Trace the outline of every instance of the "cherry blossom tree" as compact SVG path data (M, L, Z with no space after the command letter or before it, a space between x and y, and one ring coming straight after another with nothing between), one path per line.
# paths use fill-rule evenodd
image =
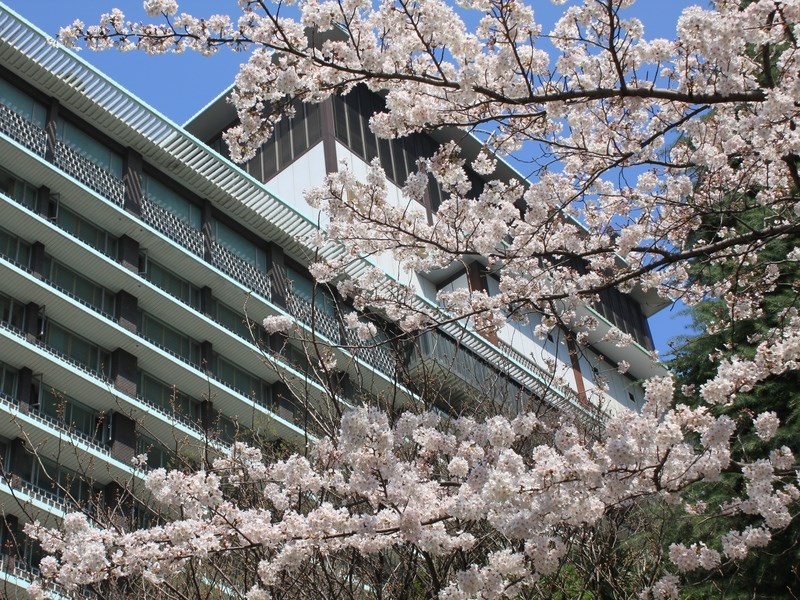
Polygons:
M330 225L309 244L340 246L336 259L312 265L318 282L333 285L358 310L375 311L408 333L458 320L486 334L533 313L544 315L538 334L563 326L584 342L598 323L579 310L608 288L651 290L693 304L714 297L726 305L712 330L761 315L763 297L777 286L781 262L800 259L800 248L778 258L761 252L770 242L799 234L799 0L717 0L711 8L688 7L676 24L676 39L647 39L627 0L557 1L565 10L550 32L543 31L531 6L517 0L384 0L303 0L287 4L240 0L241 15L200 18L181 13L175 0L146 0L144 6L156 24L130 23L119 9L102 16L98 26L77 22L61 31L62 43L158 53L192 50L211 55L226 46L251 52L231 94L240 122L225 135L233 158L246 160L293 110L291 101L320 102L362 84L384 96L386 108L370 118L371 129L380 137L395 138L421 131L469 132L482 142L478 156L463 156L458 143L443 144L431 157L421 157L397 204L377 162L363 181L347 170L329 175L324 187L307 191L307 201L325 213ZM544 423L533 415L445 418L432 411L394 417L368 406L345 413L335 433L318 441L308 455L271 462L242 444L201 472L155 471L147 479L154 498L181 510L158 526L127 532L100 527L82 514L69 515L60 529L29 528L52 555L41 564L43 577L69 587L142 579L154 585L165 584L193 562L251 552L258 576L227 581L230 592L254 599L291 596L291 583L309 573L324 573L338 595L381 597L387 581L410 597L481 598L543 596L568 579L577 531L600 531L611 515L641 502L667 503L677 510L703 514L705 507L688 503L682 494L692 483L736 475L742 484L713 518L749 514L753 524L712 539L685 540L644 568L636 589L642 598L677 598L681 572L716 569L768 545L773 532L790 526L798 507L797 467L791 448L771 446L761 455L731 460L739 428L753 429L765 443L782 426L774 412L731 417L716 410L734 402L737 395L798 367L800 316L791 302L746 355L719 353L716 374L696 390L683 388L693 405L676 404L670 377L646 381L646 401L640 412L610 418L600 439L587 438L570 422ZM434 271L460 260L477 259L500 279L499 294L460 290L439 293L442 310L418 304L409 288L371 269L346 279L347 265L369 255L391 256L406 273ZM498 156L519 161L527 181L495 176ZM430 216L422 205L430 177L441 186L445 198ZM353 556L381 558L367 570L349 569ZM697 276L710 268L736 274L723 280ZM469 169L486 178L481 190L471 190ZM236 503L242 489L262 500L257 504ZM612 329L607 339L628 344L628 336ZM269 322L271 331L291 324Z

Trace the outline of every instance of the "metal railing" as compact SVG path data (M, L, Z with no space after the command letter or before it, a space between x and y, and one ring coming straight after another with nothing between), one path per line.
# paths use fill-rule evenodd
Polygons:
M363 341L359 339L355 331L349 329L346 334L349 350L352 354L390 377L394 377L398 366L398 357L389 341L376 339Z
M89 188L100 194L121 208L124 204L124 185L122 180L73 148L60 140L56 140L55 147L54 164Z
M267 273L238 256L237 256L224 246L213 239L211 243L212 253L212 264L232 278L242 284L249 290L258 294L264 298L271 301L272 295L270 279Z
M156 403L139 393L136 397L136 399L164 417L166 421L174 420L193 430L196 434L204 435L204 430L197 422L190 417L176 410L168 410L161 405Z
M44 425L50 426L66 436L77 439L82 443L100 453L110 456L108 448L97 441L97 439L63 420L50 415L35 407L31 407L28 414L32 419L38 421Z
M143 194L141 201L141 216L142 220L169 238L196 255L202 257L204 253L203 235L201 230L194 228L170 211L160 206Z
M211 240L211 263L233 279L269 301L273 301L273 290L285 297L285 307L291 315L329 340L390 377L395 377L398 362L395 352L388 343L365 346L352 332L343 328L337 316L315 306L313 302L294 292L284 278L272 278L265 272L235 254L215 240ZM560 409L582 414L586 418L605 419L601 411L585 406L575 391L562 384L533 361L503 342L498 342L501 355L519 365L522 373L526 370L524 387ZM124 206L124 185L122 180L62 141L56 139L54 164L118 206ZM204 237L201 230L193 228L176 215L145 196L142 200L141 219L145 222L195 255L202 257L204 253ZM444 349L450 345L444 340L430 356L443 364L451 365L456 376L469 386L479 389L488 377L496 379L506 370L494 367L485 359L461 347L453 355ZM47 136L45 131L8 107L0 103L0 130L41 156L46 154ZM82 370L108 382L106 376L37 341L41 346ZM71 298L108 317L103 311L62 289ZM194 363L162 346L155 344L185 362ZM409 355L410 367L415 369L419 363ZM437 332L437 336L445 340L451 338ZM427 353L423 352L418 358L424 358ZM431 331L420 338L433 335Z
M4 329L30 343L32 343L47 352L68 363L80 371L100 380L106 385L111 385L111 379L104 373L96 369L92 368L47 344L43 341L38 339L30 339L25 331L5 321L0 320L0 328Z
M4 104L0 104L0 131L1 131L39 156L44 157L46 153L47 140L46 131L30 121Z

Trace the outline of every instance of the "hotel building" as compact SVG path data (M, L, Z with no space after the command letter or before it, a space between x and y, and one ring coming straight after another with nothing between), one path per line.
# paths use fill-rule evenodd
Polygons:
M523 408L568 415L590 428L601 427L604 416L620 407L637 408L643 397L638 381L662 370L650 360L652 344L646 319L664 304L655 296L609 290L591 311L601 324L590 346L576 351L569 332L556 331L545 341L533 336L536 314L526 324L511 322L495 336L485 337L456 323L412 338L373 314L379 334L362 348L341 317L352 310L332 289L314 285L306 267L314 255L302 240L316 230L317 217L301 193L345 161L358 173L365 173L367 162L378 157L396 191L419 155L430 155L444 138L418 134L396 141L378 140L368 129L367 118L381 107L381 97L362 89L319 105L301 105L247 164L238 167L226 159L219 135L236 117L221 95L185 126L174 124L0 3L0 419L1 595L26 588L41 553L22 534L22 525L32 518L51 524L70 510L133 511L125 491L141 484L144 468L134 468L138 454L147 453L148 467L170 466L177 450L192 461L221 450L235 438L308 444L318 429L307 410L334 396L337 402L426 403L448 411L469 409L476 398L491 399L494 409L509 413ZM421 305L434 303L438 289L497 289L497 279L475 262L412 277ZM294 336L267 335L255 324L272 315L288 315L298 323ZM624 349L599 340L612 325L633 336L637 343ZM314 354L321 345L337 359L335 374L320 374ZM434 209L441 193L432 183L428 191L429 209ZM465 139L465 153L477 152L477 141ZM623 359L632 366L625 376L615 368ZM371 264L352 264L352 275Z

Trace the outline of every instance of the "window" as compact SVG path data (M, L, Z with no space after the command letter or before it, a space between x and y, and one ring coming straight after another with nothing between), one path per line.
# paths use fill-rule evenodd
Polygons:
M86 502L101 492L92 483L73 471L56 463L49 459L41 457L37 460L32 461L32 467L30 475L30 483L39 488L55 495L60 498L70 498L77 502Z
M0 361L0 393L1 393L8 398L17 398L17 379L18 375L16 370L4 363ZM0 461L0 467L2 464Z
M272 137L258 149L255 156L243 165L244 169L255 178L263 182L267 181L294 161L304 152L321 141L322 137L320 114L320 108L318 104L309 104L296 101L292 103L295 110L295 117L281 120L276 127ZM221 138L216 139L209 145L226 156L230 156L227 146Z
M28 267L30 264L31 246L25 241L13 234L1 228L0 229L0 254L8 260L24 267Z
M324 285L315 285L311 277L303 274L299 271L290 267L286 267L286 274L293 293L309 303L313 303L315 308L326 316L334 317L338 314L335 301Z
M369 128L369 120L372 115L385 110L385 102L381 96L368 90L365 86L356 86L348 95L334 97L334 121L336 138L367 163L378 157L388 179L400 186L404 185L410 173L416 171L416 162L419 157L431 157L439 146L430 136L419 133L412 134L403 138L388 140L377 138ZM429 179L428 192L433 210L437 208L442 199L441 188L432 176Z
M161 468L168 468L173 466L174 454L164 446L154 439L138 434L136 445L136 451L137 455L143 454L147 454L147 466L152 469Z
M80 299L99 310L113 316L115 295L105 288L89 280L49 256L45 260L44 273L46 279L68 293Z
M64 206L60 206L55 220L58 226L100 252L114 259L117 254L117 239L106 231L99 228L92 224Z
M0 102L12 110L40 128L44 130L46 121L46 109L44 105L36 101L31 97L14 86L4 79L0 79Z
M36 188L30 184L16 177L7 171L0 169L0 192L13 199L30 210L35 211L37 202L38 192Z
M10 459L10 450L9 452L10 443L4 438L0 437L0 467L4 472L8 472L8 467Z
M172 386L156 378L145 372L140 372L140 378L138 390L141 397L152 404L161 408L167 412L186 417L192 421L197 422L201 419L201 403Z
M196 229L200 229L202 225L202 212L200 207L184 197L170 187L153 177L145 174L143 177L143 186L145 196L154 203L175 215L187 224Z
M53 322L47 323L45 342L52 348L63 355L77 362L92 371L106 375L110 372L110 353L100 347Z
M183 278L148 258L145 262L145 276L149 281L169 294L196 309L200 309L201 303L201 294L199 288Z
M73 150L101 168L118 178L122 178L122 169L123 161L121 156L72 123L62 118L57 119L57 137Z
M143 336L161 347L183 358L196 365L200 365L200 344L189 336L171 327L165 323L146 313L141 313L140 331Z
M263 328L253 324L253 329L252 334L245 315L237 311L218 301L215 304L215 317L218 323L227 329L239 336L250 341L253 339L253 334L255 334L256 340L260 340Z
M233 443L240 431L240 427L237 422L221 414L216 415L215 429L220 440L228 444Z
M89 407L67 396L62 395L51 388L43 386L40 399L40 409L42 413L62 422L68 427L72 428L94 439L102 439L103 431L101 415Z
M648 349L653 349L652 340L647 322L638 303L627 295L616 289L607 289L600 292L600 302L595 305L596 310L612 324L622 331L633 336L636 342Z
M266 270L267 263L265 250L256 243L218 220L214 219L212 222L212 231L213 239L228 250L233 254L253 266L262 270Z
M17 301L4 295L0 295L0 317L4 323L19 330L23 330L25 321L25 307Z
M231 362L218 355L216 357L215 374L222 381L245 396L252 399L257 403L263 406L269 406L271 401L271 388L269 384L248 372L239 368Z

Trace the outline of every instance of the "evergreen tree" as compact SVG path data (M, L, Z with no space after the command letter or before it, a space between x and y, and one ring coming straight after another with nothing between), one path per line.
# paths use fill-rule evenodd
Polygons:
M785 237L770 242L762 254L762 262L754 267L765 271L777 268L779 274L772 290L764 294L760 312L748 319L731 319L723 313L728 310L723 300L706 300L690 308L696 335L681 339L670 365L682 385L686 386L683 401L691 404L694 390L714 376L719 359L735 356L751 358L758 344L791 313L797 309L797 288L800 283L800 264L787 259L787 255L800 241L795 237ZM712 575L704 574L688 598L784 598L800 596L800 524L795 520L787 529L773 533L773 539L766 552L750 556L743 561L724 567ZM738 421L741 431L733 461L748 462L763 454L767 445L756 435L751 423L752 414L774 410L783 425L769 447L788 446L796 456L800 450L800 372L788 371L760 384L750 391L738 394L730 405L719 409ZM681 523L674 532L676 540L717 538L732 527L741 530L755 521L746 514L732 517L711 518L704 516ZM741 491L742 481L740 475L724 475L719 482L698 484L694 490L697 501L721 509L725 501ZM699 261L695 275L711 282L736 277L736 272ZM751 226L746 220L739 220L734 210L725 217L734 226L741 229ZM726 328L716 328L719 322L734 323ZM742 289L738 292L746 297L750 290ZM766 209L760 218L770 218Z

